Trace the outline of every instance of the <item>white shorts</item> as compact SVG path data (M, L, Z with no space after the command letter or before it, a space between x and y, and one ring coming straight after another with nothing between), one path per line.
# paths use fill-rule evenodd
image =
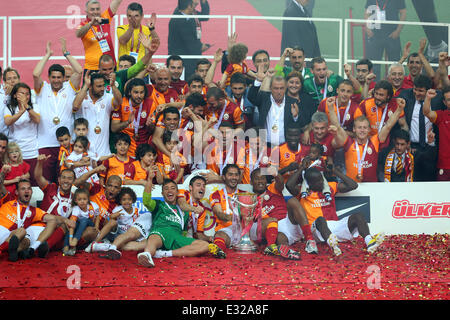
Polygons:
M26 236L24 236L30 240L30 246L37 241L38 238L40 234L45 228L46 227L38 226L31 226L26 229Z
M299 241L304 238L303 232L302 231L300 225L293 225L288 216L286 216L286 217L278 222L278 232L282 233L287 237L289 244L290 245L295 244L294 243Z
M356 227L352 233L348 227L348 220L350 216L348 216L338 221L327 221L327 224L330 231L337 236L338 241L342 242L345 241L350 241L354 238L358 237L360 235ZM325 242L320 232L316 229L315 220L311 226L311 230L313 235L317 240L321 242Z
M12 232L8 229L2 226L0 226L0 245L1 245L7 240L11 233Z
M230 244L233 237L232 225L229 226L224 228L223 228L215 232L215 234L216 236L218 232L223 232L229 237L230 241Z
M152 223L152 214L150 213L142 213L144 214L140 214L140 215L137 219L129 228L133 227L137 229L141 234L143 236L135 241L140 241L148 238L150 229L151 229Z

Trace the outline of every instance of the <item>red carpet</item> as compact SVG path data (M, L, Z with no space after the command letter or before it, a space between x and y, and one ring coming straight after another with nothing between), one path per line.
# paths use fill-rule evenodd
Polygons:
M449 298L448 286L450 279L448 268L449 264L448 235L438 235L432 236L421 235L417 236L389 236L376 254L371 256L364 251L362 238L350 243L341 244L343 255L337 258L331 256L331 252L326 245L319 245L319 255L315 256L304 253L304 243L297 243L294 248L302 250L302 261L289 261L260 254L243 255L229 250L227 260L217 260L208 256L192 258L175 258L155 259L156 267L151 270L137 265L136 253L126 252L120 261L112 261L98 258L96 254L79 253L74 257L64 257L58 252L52 252L47 259L35 259L10 263L4 253L0 258L0 300L18 299L23 300L104 300L108 299L121 300L257 300L338 299L441 299L445 300ZM67 279L73 274L66 269L73 264L81 269L80 290L67 288ZM380 289L369 289L367 285L370 274L365 271L372 265L379 266Z

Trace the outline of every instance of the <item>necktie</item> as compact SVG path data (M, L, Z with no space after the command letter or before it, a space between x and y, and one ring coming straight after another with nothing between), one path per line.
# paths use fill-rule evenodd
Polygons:
M399 174L402 172L403 168L402 157L401 157L397 155L397 162L396 169L396 173Z
M426 132L425 125L425 118L423 114L423 101L419 103L421 104L421 105L419 113L419 143L421 147L424 147L425 145L425 130Z

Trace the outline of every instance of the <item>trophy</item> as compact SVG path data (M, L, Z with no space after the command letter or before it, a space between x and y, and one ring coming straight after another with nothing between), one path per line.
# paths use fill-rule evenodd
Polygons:
M243 192L241 193L236 193L231 199L234 214L233 223L233 238L237 238L232 243L232 248L241 253L251 253L257 251L258 247L250 238L249 232L253 224L254 212L258 203L256 194L252 193Z

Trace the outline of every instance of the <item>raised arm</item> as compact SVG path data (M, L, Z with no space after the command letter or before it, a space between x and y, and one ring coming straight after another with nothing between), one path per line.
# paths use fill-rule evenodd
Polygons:
M53 52L51 49L51 43L49 40L46 45L46 52L44 56L38 63L35 67L33 71L34 90L38 93L39 93L42 87L43 83L42 77L42 73L46 64L50 58L53 54Z
M41 154L39 155L38 156L37 161L34 172L35 179L38 185L41 190L44 190L45 188L49 183L45 178L43 175L43 163L52 156L49 155Z
M395 112L389 118L385 125L384 125L380 131L378 136L379 140L381 143L385 142L389 135L391 130L397 122L399 120L400 116L403 112L406 105L406 101L402 98L397 98L397 102L398 106Z
M4 181L5 177L11 170L11 166L5 164L0 170L0 199L2 199L8 192L5 187L4 185Z
M334 148L338 148L342 147L345 143L348 137L348 135L346 131L341 127L339 122L337 116L336 112L334 110L334 105L336 101L336 97L331 97L326 99L326 101L329 112L328 114L330 122L329 131L333 133L334 134L334 138L332 142ZM337 110L338 113L340 111L338 110Z
M299 183L302 176L302 172L304 168L301 164L298 169L289 177L286 183L286 188L292 196L296 197L300 193L301 189Z
M431 110L431 100L436 97L437 94L435 89L429 89L427 92L424 102L423 107L423 113L430 121L434 123L435 122L437 118L437 114L435 111Z
M78 90L80 87L81 80L83 72L83 68L82 67L74 57L67 51L66 40L65 38L61 37L60 40L62 52L71 66L73 70L73 74L71 76L70 81L74 87Z
M354 91L358 93L362 91L362 90L361 86L359 82L353 75L351 71L351 67L349 64L345 64L344 67L344 71L347 77L352 83Z
M427 39L426 38L422 38L419 43L419 47L418 54L421 61L428 76L432 79L435 77L435 73L429 62L426 58L424 54L425 48L427 43Z
M114 15L117 13L119 7L122 2L122 0L112 0L110 4L110 8Z
M91 85L90 74L90 70L88 70L85 75L84 79L84 83L82 88L80 90L76 95L73 101L72 106L72 112L75 113L81 108L82 103L86 97L90 86Z
M216 68L219 62L222 60L223 56L223 52L221 48L215 51L214 58L208 71L205 77L205 84L208 86L213 83L213 79L216 71Z
M358 183L356 182L351 178L346 175L345 175L337 168L333 165L333 169L332 172L336 177L340 178L341 182L338 183L337 190L338 192L343 193L349 192L358 188Z

